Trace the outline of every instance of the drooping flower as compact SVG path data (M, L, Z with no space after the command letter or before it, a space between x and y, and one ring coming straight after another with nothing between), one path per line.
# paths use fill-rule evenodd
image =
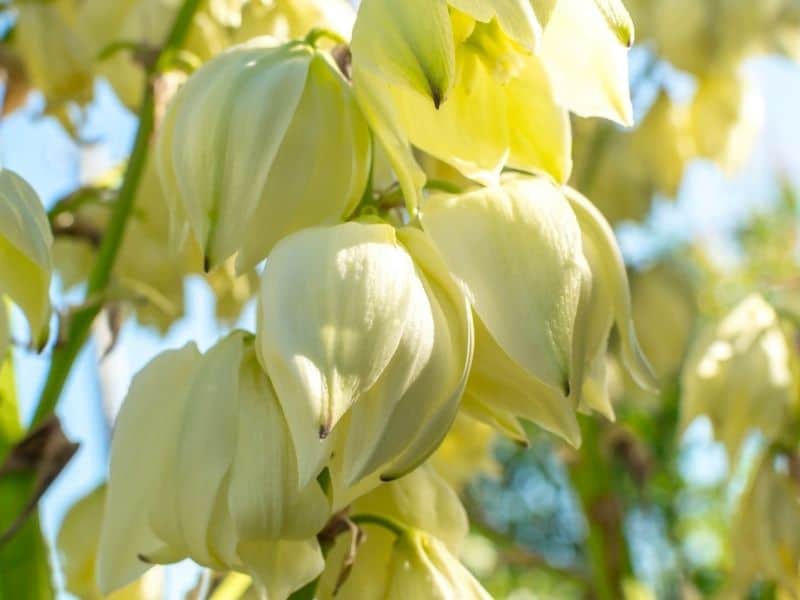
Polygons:
M27 73L30 78L32 86L40 90L48 102L48 107L56 111L62 110L64 105L69 101L86 102L91 99L93 91L92 57L78 30L78 21L76 5L68 0L58 0L53 2L22 3L16 7L18 11L15 26L14 45L24 60Z
M264 37L221 54L195 73L175 97L167 111L157 148L166 196L175 200L171 209L177 230L187 219L192 233L204 252L207 267L213 268L238 251L238 268L242 273L266 257L273 245L284 236L303 227L336 222L348 216L356 206L367 183L370 161L370 134L352 96L349 85L330 56L301 41L279 46Z
M774 580L782 589L797 590L797 566L800 559L800 485L786 466L786 456L776 456L769 452L758 460L738 500L730 530L732 555L731 576L723 591L726 597L739 597L746 595L755 580Z
M169 563L188 558L216 570L235 570L249 573L269 598L284 598L317 576L324 566L316 535L327 519L330 504L316 480L302 486L298 481L295 454L303 451L293 445L272 385L256 360L252 335L235 331L202 356L193 345L161 354L136 377L118 418L112 449L106 511L100 545L98 580L101 590L107 593L132 581L154 563Z
M571 167L569 125L566 113L556 104L545 66L535 53L542 30L528 1L506 0L502 3L480 2L392 2L388 0L369 0L361 4L352 38L354 88L368 121L386 149L412 212L416 209L424 177L410 152L410 143L460 169L465 175L483 181L493 180L504 166L545 170L563 182Z
M608 400L596 394L582 395L587 378L602 377L608 335L614 321L618 326L625 363L642 385L653 385L652 375L637 343L631 319L631 301L624 264L610 227L590 202L569 188L560 188L544 178L509 176L500 184L457 195L439 194L426 199L420 214L421 224L443 256L448 267L468 291L476 317L476 350L465 397L468 410L517 438L524 437L515 417L527 418L577 444L580 438L574 411L581 406L612 416Z
M411 229L396 231L387 224L349 223L327 228L313 228L296 233L278 244L268 259L259 300L258 341L259 356L276 389L296 447L305 449L298 456L301 485L313 478L326 462L332 447L336 447L334 471L338 487L345 489L371 473L389 480L412 470L434 451L454 420L472 356L472 321L465 297L453 282L440 257L420 231Z
M629 125L632 119L627 76L627 50L634 36L629 16L618 0L565 0L553 3L518 0L464 2L453 0L399 3L388 0L362 1L353 34L353 87L367 119L389 155L411 212L416 212L424 177L411 152L412 145L458 168L465 175L483 183L495 183L503 167L549 173L556 181L565 182L571 171L571 139L567 108L585 116L605 116Z
M731 456L737 456L745 437L756 429L770 441L779 435L781 428L797 409L797 392L793 380L792 353L775 310L760 295L754 294L746 298L721 320L707 329L694 344L682 372L683 388L681 418L684 427L700 414L710 417L717 438L724 443Z

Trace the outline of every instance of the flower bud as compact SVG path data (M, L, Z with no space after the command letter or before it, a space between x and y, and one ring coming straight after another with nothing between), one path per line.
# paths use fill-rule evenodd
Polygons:
M334 453L337 487L345 489L372 472L387 480L397 477L414 468L435 450L455 417L472 354L472 324L466 299L451 279L443 263L421 232L408 229L397 233L386 224L348 223L332 227L309 229L290 236L277 245L268 258L259 299L258 345L260 358L275 386L296 446L305 450L298 455L301 484L310 480L320 471L333 445L339 449ZM348 417L332 439L326 439L344 416Z
M0 169L0 294L6 294L26 315L34 343L40 348L46 343L48 337L50 313L49 289L51 274L51 249L53 240L46 214L36 193L25 180L11 171Z
M91 99L93 91L93 75L91 71L91 55L77 29L77 18L75 4L67 0L57 0L53 2L26 2L19 5L14 31L14 44L23 59L32 84L42 92L51 108L58 109L70 101L87 102Z
M769 440L775 439L783 425L796 409L797 395L792 376L791 351L774 310L763 298L755 294L746 298L718 323L708 329L696 342L688 357L682 373L682 395L681 420L685 428L695 417L704 414L710 418L717 438L723 442L732 457L737 456L745 437L756 428Z
M422 600L432 600L442 598L449 598L490 600L491 597L475 578L446 547L441 541L422 532L411 532L398 538L393 546L385 597L395 600L406 598L414 598Z
M352 503L350 514L355 518L366 515L379 518L372 522L363 522L359 525L365 534L364 542L355 548L354 561L348 573L347 559L352 553L353 536L341 536L328 554L325 571L320 580L317 596L323 600L334 598L341 600L368 598L386 598L390 575L389 568L398 530L410 529L423 531L434 538L449 552L455 555L460 551L469 529L466 512L456 493L430 465L424 465L402 478L382 485ZM394 532L375 522L381 519L387 520L396 526Z
M328 502L316 480L302 487L298 482L294 447L268 377L260 370L249 333L234 332L202 356L193 345L160 355L136 377L119 416L112 445L107 511L100 543L99 585L106 592L130 582L151 563L170 563L187 557L211 569L247 571L270 598L284 598L317 576L324 566L315 536L328 518Z
M195 73L168 107L158 145L161 174L167 195L179 199L171 208L174 221L186 214L191 230L204 252L207 266L213 268L238 251L238 270L243 273L263 259L275 243L289 233L310 225L338 222L352 211L362 195L369 173L370 133L356 106L348 84L329 57L305 43L295 42L275 47L266 39L259 39L221 54Z
M64 518L56 542L65 583L65 590L83 600L99 600L104 597L99 590L95 581L97 554L106 496L106 486L102 485L72 506ZM154 568L143 577L108 596L108 600L156 600L162 597L163 572Z
M465 395L465 409L519 439L525 436L515 417L528 418L576 445L580 435L573 411L580 406L613 416L607 397L595 393L582 398L586 380L602 379L608 334L615 320L619 331L626 365L641 385L653 385L652 375L637 343L631 319L631 301L624 265L611 228L587 200L572 190L559 188L544 179L529 177L506 177L501 185L479 189L459 196L435 195L426 200L420 215L422 225L441 252L450 270L464 284L476 314L476 351Z
M502 3L449 1L399 3L386 0L370 0L361 4L353 35L353 78L355 91L367 119L387 151L411 212L415 212L424 178L410 151L410 144L458 168L468 177L481 181L494 181L504 166L544 170L560 181L567 179L571 165L569 154L569 125L566 112L555 103L547 70L535 52L541 28L528 1L511 0Z

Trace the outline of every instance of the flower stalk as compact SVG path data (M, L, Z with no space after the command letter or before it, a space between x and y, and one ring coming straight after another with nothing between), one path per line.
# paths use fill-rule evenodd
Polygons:
M139 125L133 148L119 193L112 212L108 227L100 245L97 261L89 279L86 294L87 299L103 293L109 285L114 265L122 243L128 219L133 209L138 188L148 157L151 139L155 126L155 95L153 80L179 51L187 36L194 16L200 4L200 0L185 0L156 61L148 67L144 95L138 115ZM50 368L31 425L35 427L54 411L75 361L87 339L93 322L102 309L101 305L93 303L74 314L69 324L65 342L54 350Z

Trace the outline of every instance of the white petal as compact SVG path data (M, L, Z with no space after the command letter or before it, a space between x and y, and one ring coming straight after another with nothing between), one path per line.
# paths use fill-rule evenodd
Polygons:
M375 384L396 352L408 319L415 288L420 285L411 258L396 242L394 231L390 226L347 223L336 227L305 230L286 238L276 246L268 260L261 287L258 336L259 356L275 387L298 453L299 485L304 486L317 474L325 457L325 449L319 438L325 437L358 398Z
M138 559L163 548L164 544L153 532L149 523L149 511L161 492L164 481L162 465L165 458L174 452L173 444L183 418L187 402L187 382L193 377L201 358L196 346L190 344L180 350L163 353L146 366L135 378L117 419L111 449L111 461L104 522L98 553L98 584L103 593L108 593L134 580L151 566ZM171 513L171 519L177 519L177 514Z
M471 296L474 308L493 337L509 356L532 375L556 389L569 393L572 332L581 291L582 263L580 231L574 215L559 189L541 178L511 178L502 185L482 189L456 197L434 196L427 200L421 215L423 226L444 256L450 270L463 281Z
M545 30L541 47L541 56L549 68L560 103L579 115L587 117L592 116L607 118L625 125L632 125L633 117L629 88L627 51L632 39L632 30L627 30L620 19L625 10L618 2L609 0L558 0ZM615 21L610 21L612 4L617 6ZM601 12L599 5L603 5L606 10Z
M611 227L599 211L591 202L574 190L565 187L565 193L574 211L585 237L592 241L593 252L588 255L589 259L595 263L591 265L594 277L602 281L612 304L615 321L620 337L623 361L639 385L647 389L657 389L657 381L648 362L639 345L633 323L631 295L623 257Z
M283 536L298 539L313 537L321 529L328 517L328 502L318 483L314 480L303 490L298 491L296 457L286 422L271 384L250 350L246 354L241 370L237 451L231 470L228 505L240 540L276 540Z

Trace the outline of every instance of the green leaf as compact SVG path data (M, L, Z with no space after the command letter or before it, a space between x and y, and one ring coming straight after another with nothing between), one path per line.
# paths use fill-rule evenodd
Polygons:
M50 600L54 598L47 547L41 531L38 515L34 513L8 542L0 546L0 598L24 600ZM24 435L19 415L13 375L13 362L10 353L0 367L0 467L3 463L9 451ZM11 473L0 475L0 534L4 533L22 511L34 488L34 475L30 473Z

